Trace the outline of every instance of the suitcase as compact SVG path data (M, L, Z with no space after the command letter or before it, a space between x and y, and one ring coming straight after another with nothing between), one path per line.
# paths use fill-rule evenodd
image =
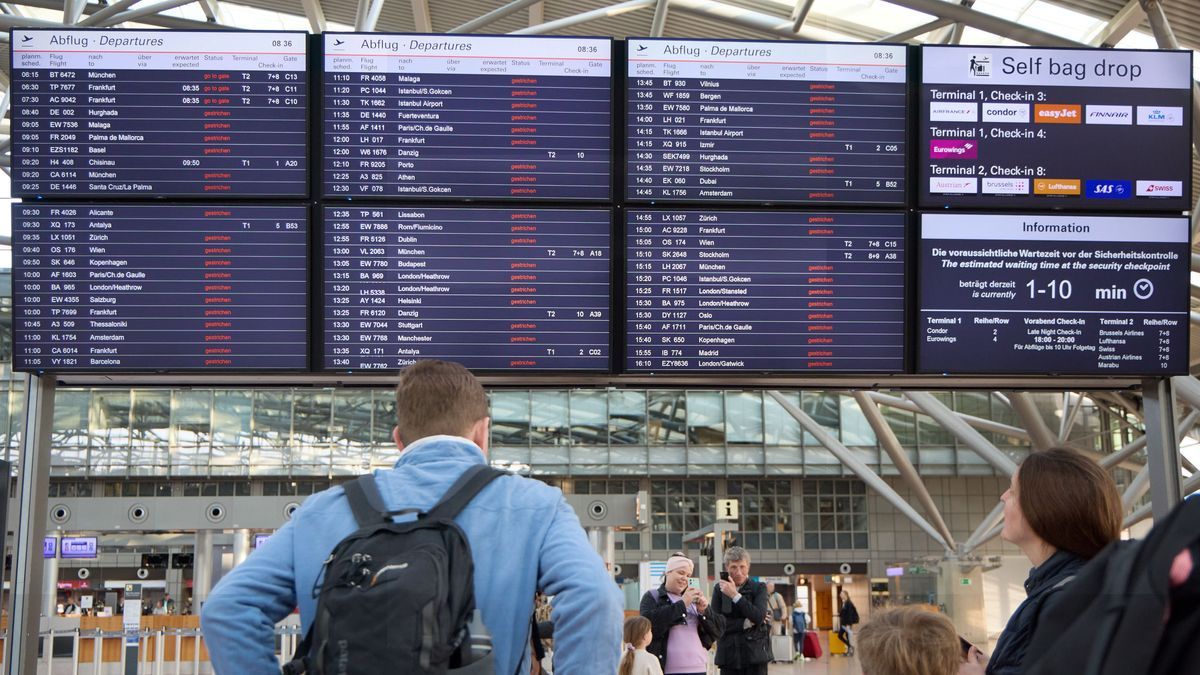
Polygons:
M822 655L822 649L819 640L818 634L814 631L806 631L803 644L803 656L806 658L820 659Z
M835 655L839 654L843 655L847 654L848 650L847 645L839 638L837 630L829 630L829 650L831 655Z
M794 650L792 637L783 635L771 635L772 662L790 662L794 660Z

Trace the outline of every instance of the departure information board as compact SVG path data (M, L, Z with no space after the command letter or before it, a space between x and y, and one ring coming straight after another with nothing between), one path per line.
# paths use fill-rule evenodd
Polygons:
M119 199L146 197L308 197L306 35L302 33L270 32L14 29L12 36L13 196L99 197Z
M918 369L925 373L1000 374L1166 375L1187 373L1188 363L1190 249L1187 217L1134 217L995 215L937 213L922 215L919 280Z
M631 210L627 217L626 368L631 371L828 371L898 372L904 370L905 268L905 216L901 213L842 213Z
M780 42L737 42L665 39L629 39L626 91L627 155L627 199L638 201L755 202L904 205L905 201L906 103L906 51L903 45L868 45Z
M1180 212L1191 208L1192 52L1188 51L1084 50L923 46L918 153L920 205L1031 209L1082 209Z
M609 370L611 213L606 210L403 208L354 205L325 208L324 243L324 368L334 370L400 369L420 359L449 359L480 370Z
M536 200L607 200L611 198L612 124L611 39L585 38L324 33L323 195L327 197L358 197Z
M14 371L303 370L308 368L307 208L294 206L73 204L17 203L12 205L13 237Z

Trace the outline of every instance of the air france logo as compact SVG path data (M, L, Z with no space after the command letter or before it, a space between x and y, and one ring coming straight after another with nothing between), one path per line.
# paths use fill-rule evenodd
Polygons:
M970 54L969 59L969 76L976 77L987 78L991 77L991 54Z

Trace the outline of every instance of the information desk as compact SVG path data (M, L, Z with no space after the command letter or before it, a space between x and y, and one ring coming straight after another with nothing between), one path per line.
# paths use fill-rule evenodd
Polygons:
M611 198L612 126L611 39L585 38L324 33L323 195L327 197L372 197L428 199L607 200Z
M626 368L632 372L719 371L741 372L860 371L891 373L904 371L905 267L905 216L900 213L681 211L631 210L627 217Z
M923 47L918 156L921 207L958 206L1033 210L1078 209L1182 212L1191 208L1192 65L1190 51L1078 50L980 47Z
M324 368L338 370L400 369L420 359L450 359L479 370L609 370L611 213L607 210L489 209L354 206L326 207L323 238Z
M265 32L15 29L12 34L13 196L98 197L121 199L145 197L308 197L306 37L304 33Z
M208 205L106 205L13 203L14 371L303 370L308 368L307 311L307 208L290 206Z
M1187 217L1135 217L992 215L936 213L921 216L921 254L919 274L918 363L919 372L957 374L1175 375L1187 373L1189 317L1189 225Z
M806 44L786 42L738 42L666 39L629 39L626 97L628 199L638 201L788 202L836 204L904 205L905 201L906 103L906 51L903 45Z

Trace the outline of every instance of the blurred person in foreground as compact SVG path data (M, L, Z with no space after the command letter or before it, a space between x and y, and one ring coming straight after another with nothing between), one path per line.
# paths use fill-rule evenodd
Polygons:
M615 673L619 660L622 618L620 593L559 489L511 474L490 482L456 518L473 551L475 603L491 636L497 673L530 672L530 620L536 589L555 596L553 615L558 675ZM308 498L289 520L242 564L222 578L201 609L202 628L217 675L278 675L280 668L275 652L275 624L299 607L303 634L313 622L323 564L332 549L358 527L342 487L337 486ZM396 424L392 435L401 455L393 468L375 471L375 481L390 512L410 509L429 510L467 469L487 462L489 424L487 396L477 379L459 363L423 360L401 371L396 392Z
M858 653L864 675L955 675L965 668L960 642L953 623L944 615L912 607L902 607L877 613L857 634Z

